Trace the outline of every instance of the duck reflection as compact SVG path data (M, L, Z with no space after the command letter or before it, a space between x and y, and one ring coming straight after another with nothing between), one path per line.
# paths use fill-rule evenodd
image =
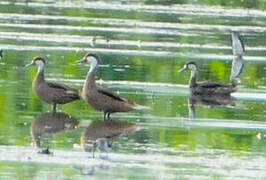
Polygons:
M210 96L206 95L200 95L190 94L190 96L188 98L188 104L189 114L189 118L195 118L195 105L198 104L204 105L209 107L224 106L234 106L235 104L235 100L232 96L228 95L214 95Z
M77 119L67 114L59 112L47 112L49 113L44 113L37 117L31 126L31 134L34 144L39 148L41 148L41 139L43 135L52 135L63 131L75 129L78 125L78 123ZM44 151L49 151L48 149Z
M135 131L135 127L134 124L126 122L125 122L113 120L109 121L95 121L90 124L82 135L81 138L81 144L85 152L93 152L93 158L94 156L94 152L96 148L101 152L107 152L110 147L111 149L112 143L115 139L133 132Z

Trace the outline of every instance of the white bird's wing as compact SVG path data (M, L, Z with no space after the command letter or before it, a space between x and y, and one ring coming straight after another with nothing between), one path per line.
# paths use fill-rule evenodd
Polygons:
M243 42L240 36L236 33L232 33L232 45L233 55L235 56L242 57L245 51L244 43Z
M237 77L238 78L242 71L244 66L244 59L243 61L242 57L236 56L234 56L232 63L231 71L230 80L230 81L234 81Z

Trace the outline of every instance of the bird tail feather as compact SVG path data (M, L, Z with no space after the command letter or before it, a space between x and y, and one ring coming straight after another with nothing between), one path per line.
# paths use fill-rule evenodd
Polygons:
M137 104L134 104L134 109L137 110L147 110L152 109L150 107Z

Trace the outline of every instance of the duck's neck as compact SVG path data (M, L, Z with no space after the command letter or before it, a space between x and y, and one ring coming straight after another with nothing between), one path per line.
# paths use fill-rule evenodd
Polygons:
M98 65L96 61L95 63L91 63L90 69L87 74L85 82L83 87L83 91L87 92L88 90L92 89L96 89L95 76L97 69Z
M197 71L198 70L195 69L191 70L191 74L189 82L189 86L191 87L195 87L197 84Z
M45 81L44 70L45 69L44 66L45 65L41 66L38 66L38 71L36 76L35 79L36 82L44 82Z
M232 33L232 39L234 42L237 38L237 34L236 33Z

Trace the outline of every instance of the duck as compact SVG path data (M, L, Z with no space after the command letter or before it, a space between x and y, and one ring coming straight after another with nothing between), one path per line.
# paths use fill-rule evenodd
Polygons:
M104 120L106 120L110 119L110 115L111 113L122 112L126 112L134 110L149 109L148 107L137 104L133 102L131 102L125 98L109 90L103 88L96 85L95 78L96 73L98 68L98 66L101 62L102 61L99 55L95 53L87 53L81 60L77 61L77 64L83 64L87 63L90 64L90 68L88 72L82 89L80 95L83 100L89 104L95 109L104 113Z
M244 67L244 63L243 56L245 51L245 47L243 41L240 36L238 32L232 32L231 35L232 43L232 47L233 59L231 68L230 81L233 83L235 83L237 79L240 75Z
M234 84L226 84L219 82L207 81L201 82L197 82L198 68L196 62L191 61L187 63L186 63L182 69L178 72L184 72L182 71L190 70L191 72L189 83L190 92L193 94L210 95L228 95L236 91L237 89L236 85Z
M79 92L79 91L66 85L62 83L51 81L46 81L45 78L44 72L46 64L46 62L44 58L40 57L35 57L31 62L31 63L26 65L27 68L34 65L38 67L38 71L32 83L32 86L33 90L37 96L40 100L52 105L52 108L53 112L56 112L56 108L57 104L65 104L80 99Z

